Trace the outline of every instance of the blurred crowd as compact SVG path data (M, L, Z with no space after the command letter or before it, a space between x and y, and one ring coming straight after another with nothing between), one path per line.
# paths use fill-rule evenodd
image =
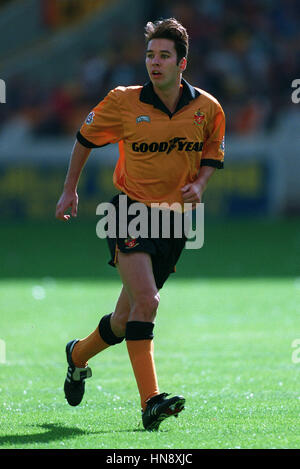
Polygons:
M144 21L170 17L175 17L187 28L190 39L188 67L183 77L193 85L202 88L215 96L221 103L227 116L227 132L248 135L272 131L276 126L279 118L296 104L291 103L291 83L296 78L300 78L299 60L300 28L300 10L298 0L192 0L178 1L160 0L152 2ZM34 136L73 135L83 118L105 95L109 90L119 85L144 84L147 80L144 62L143 24L138 25L134 31L126 31L117 23L112 27L110 45L104 50L90 50L83 56L74 80L45 89L41 83L28 79L25 85L23 77L16 77L10 81L7 91L7 103L0 119L22 115Z

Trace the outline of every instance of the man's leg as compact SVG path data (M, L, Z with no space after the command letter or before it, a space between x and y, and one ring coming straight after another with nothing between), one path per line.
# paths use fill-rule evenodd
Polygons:
M171 397L166 393L159 393L153 353L153 334L154 322L159 302L159 295L153 273L151 257L145 253L139 252L127 254L119 253L118 262L118 266L120 274L131 304L131 308L126 328L125 338L129 355L139 391L141 400L143 425L146 430L158 430L160 423L165 419L173 415L177 417L179 412L183 411L185 400L183 396L175 396Z
M73 406L79 405L83 397L85 390L85 380L93 375L91 370L87 365L90 358L112 345L122 342L125 335L125 327L130 311L130 303L125 289L123 288L116 306L114 313L104 316L101 320L98 327L88 336L81 340L73 340L68 343L66 347L66 353L68 365L67 374L64 385L65 396L69 404Z
M123 286L117 303L114 311L112 314L110 321L111 327L114 334L119 337L125 337L126 325L127 321L128 321L131 308L131 305L129 297L124 286Z
M95 330L85 338L78 341L75 345L72 352L72 358L73 362L76 367L84 368L87 364L88 360L97 354L101 352L110 346L121 342L125 335L125 330L130 311L130 304L128 295L123 287L114 311L112 314L106 315L102 318L99 324Z
M118 259L118 269L129 299L131 307L126 328L125 337L129 355L135 376L140 395L142 409L146 409L146 401L155 395L159 394L158 384L157 379L154 360L153 335L154 322L159 302L159 295L153 274L151 258L149 254L141 252L126 254L119 252Z

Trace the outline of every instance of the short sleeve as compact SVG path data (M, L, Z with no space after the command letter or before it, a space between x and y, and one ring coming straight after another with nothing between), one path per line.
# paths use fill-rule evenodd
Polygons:
M222 169L224 165L225 139L225 116L223 110L219 104L215 104L213 117L208 121L207 128L206 137L204 142L201 162L201 166L211 166Z
M123 139L123 127L118 92L116 89L109 92L107 96L90 112L77 134L77 140L83 145L89 148L100 147L112 143L117 143Z

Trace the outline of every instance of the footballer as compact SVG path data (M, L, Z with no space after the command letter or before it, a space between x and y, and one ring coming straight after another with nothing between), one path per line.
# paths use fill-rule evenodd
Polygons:
M225 120L224 113L218 101L205 91L188 83L182 76L187 66L188 48L189 44L187 31L176 19L171 18L147 23L145 28L146 50L145 64L150 80L143 86L116 87L92 110L79 130L71 156L62 194L56 206L56 218L65 221L77 215L78 201L77 187L80 175L92 149L112 143L119 143L119 156L112 180L118 194L111 201L118 215L120 194L126 197L127 208L137 202L144 204L150 212L151 204L164 202L170 205L176 202L183 207L185 203L195 204L201 202L202 195L214 171L223 167ZM64 387L65 396L69 405L76 406L82 401L85 390L85 380L92 375L89 360L107 348L120 343L125 339L140 398L143 425L146 430L157 430L164 419L173 415L177 417L184 407L186 399L180 395L172 395L160 391L154 360L154 326L160 299L160 291L168 277L172 273L185 245L186 236L163 238L160 233L156 238L125 238L116 233L115 237L107 237L110 256L109 263L118 269L122 286L113 312L103 311L98 325L86 338L69 341L65 348L68 366ZM71 208L71 215L65 212Z

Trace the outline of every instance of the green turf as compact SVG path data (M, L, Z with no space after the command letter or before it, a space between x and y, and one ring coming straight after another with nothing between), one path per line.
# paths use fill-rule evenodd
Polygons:
M186 252L176 275L172 276L161 293L161 300L155 331L155 354L161 391L181 393L186 397L186 408L177 419L171 418L162 423L159 433L144 432L141 423L138 393L124 343L109 349L90 361L94 376L87 383L87 392L79 408L69 408L64 398L62 388L66 370L64 347L69 339L86 335L95 327L101 315L111 312L120 289L114 269L105 266L104 249L99 260L99 279L96 274L98 262L93 258L90 279L85 253L78 249L79 235L74 246L64 244L68 236L62 237L61 247L55 243L57 228L23 226L18 234L10 226L2 229L3 239L12 243L5 252L0 289L0 338L6 342L6 363L0 365L0 448L189 448L300 448L300 363L292 362L292 342L300 336L299 320L300 306L300 282L297 267L291 263L295 256L297 223L280 224L267 231L267 224L262 227L261 241L247 251L235 243L242 232L245 245L252 242L255 230L246 237L250 224L236 224L231 238L223 225L223 257L229 262L221 269L222 244L203 253ZM288 247L284 242L271 257L272 247L281 234L288 235ZM196 266L202 264L203 256L207 265L210 257L215 266L205 265L209 273L205 279L205 268L196 276ZM265 256L261 261L253 259L255 251ZM15 266L15 279L11 264L7 261L11 255ZM32 257L38 261L38 265L27 265ZM261 265L261 273L253 274L256 265ZM236 246L237 253L242 253L245 261L234 255ZM222 239L222 225L217 232ZM266 266L266 258L273 260ZM271 238L271 248L266 242ZM13 244L18 235L19 243Z

